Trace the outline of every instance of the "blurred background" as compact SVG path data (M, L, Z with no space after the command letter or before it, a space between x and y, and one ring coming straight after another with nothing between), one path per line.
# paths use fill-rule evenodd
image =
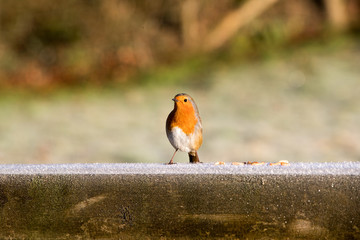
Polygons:
M272 162L284 159L294 162L360 161L360 0L207 0L144 1L134 0L65 0L58 2L46 0L28 1L1 0L0 5L0 163L47 163L112 162L168 162L174 151L165 134L165 120L173 105L172 99L175 94L185 92L191 95L197 103L203 120L204 141L198 155L203 162L261 161ZM188 162L187 153L177 153L175 162Z

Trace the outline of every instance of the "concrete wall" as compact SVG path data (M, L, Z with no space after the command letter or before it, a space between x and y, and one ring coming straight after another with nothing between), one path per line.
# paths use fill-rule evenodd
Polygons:
M13 238L19 239L40 238L77 239L99 238L138 239L183 239L210 237L214 239L269 239L360 239L360 174L293 174L262 174L221 174L221 170L216 174L196 173L158 174L140 173L99 174L83 173L73 174L56 174L49 172L26 174L0 173L0 239Z

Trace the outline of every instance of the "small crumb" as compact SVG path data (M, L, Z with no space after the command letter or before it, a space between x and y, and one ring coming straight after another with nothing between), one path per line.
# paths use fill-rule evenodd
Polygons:
M246 163L242 162L233 162L230 164L235 165L244 165Z
M289 165L289 162L286 160L281 160L275 163L272 163L268 164L271 166L278 165L284 166Z
M289 161L285 160L281 160L278 162L283 163L289 163Z
M268 165L272 166L279 165L281 164L278 162L276 163L271 163Z
M225 162L219 161L214 164L216 165L225 165Z
M248 164L253 165L263 165L266 163L264 162L251 162L249 163L248 161Z
M264 162L255 162L257 161L252 162L248 161L249 162L245 162L244 164L251 165L263 165L266 163Z

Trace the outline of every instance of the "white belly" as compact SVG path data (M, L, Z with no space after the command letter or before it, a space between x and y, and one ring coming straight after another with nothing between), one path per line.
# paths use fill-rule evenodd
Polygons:
M195 147L196 141L194 134L187 135L178 127L174 127L172 130L167 132L167 136L170 142L175 149L178 149L185 152L189 152L196 151Z

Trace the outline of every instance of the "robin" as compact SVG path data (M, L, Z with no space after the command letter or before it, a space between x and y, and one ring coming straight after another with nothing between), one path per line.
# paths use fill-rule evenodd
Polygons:
M166 123L166 130L167 136L171 144L175 149L175 151L169 163L169 164L173 164L173 159L175 155L178 150L183 151L188 153L189 157L190 163L200 163L197 151L200 147L202 143L202 123L199 114L198 109L193 99L188 95L184 93L179 93L172 99L174 102L174 108L168 116Z

